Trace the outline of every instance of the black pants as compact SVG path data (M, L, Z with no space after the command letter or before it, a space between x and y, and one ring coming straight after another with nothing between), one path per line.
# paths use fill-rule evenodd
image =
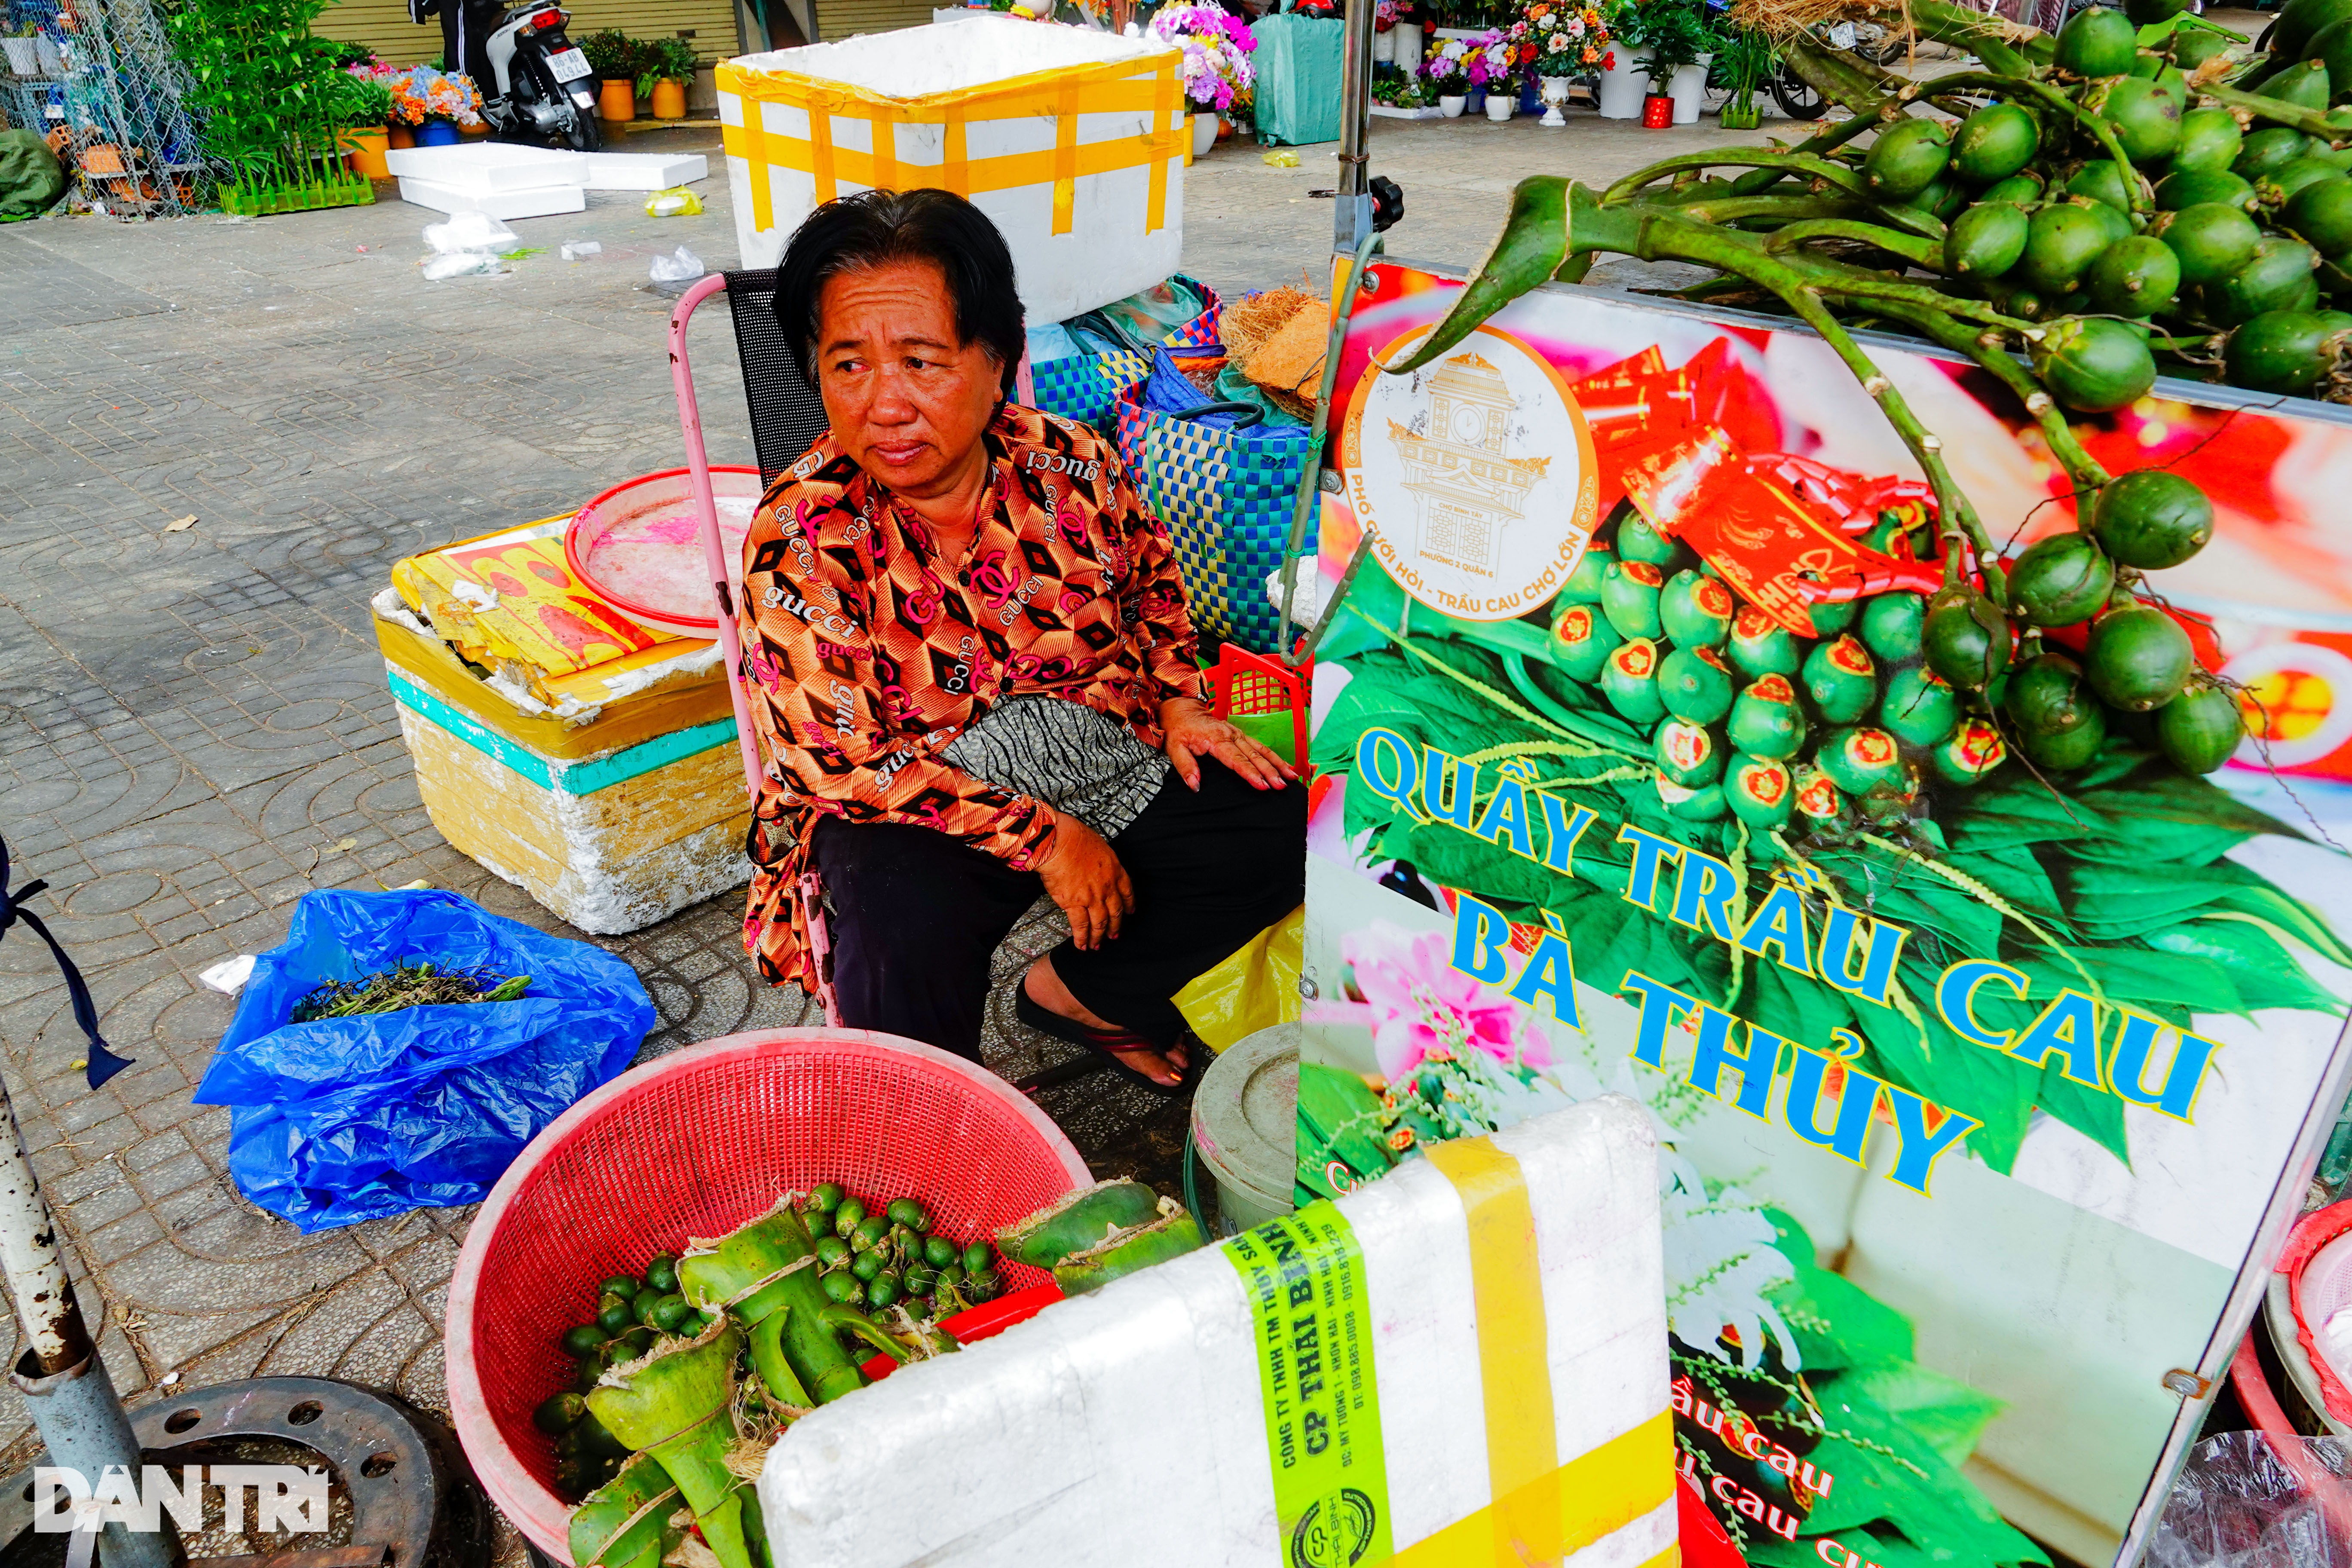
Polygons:
M1165 1046L1185 1026L1169 997L1303 901L1306 790L1296 784L1279 792L1256 790L1213 759L1203 758L1199 793L1171 776L1144 812L1110 843L1133 884L1137 901L1118 939L1088 952L1066 940L1051 955L1055 970L1077 1000L1096 1015ZM928 827L890 824L852 825L826 816L815 826L813 850L829 902L834 982L843 1026L900 1034L977 1060L992 952L1042 891L1042 879Z

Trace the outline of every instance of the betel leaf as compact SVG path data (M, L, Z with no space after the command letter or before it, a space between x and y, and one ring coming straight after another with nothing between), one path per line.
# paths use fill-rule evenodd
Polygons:
M2338 965L2352 966L2352 948L2309 906L2275 887L2265 885L2237 889L2216 900L2213 908L2265 921Z
M2222 965L2180 954L2158 952L2141 947L2119 944L2068 946L2065 952L2089 973L2110 1001L2129 1001L2152 1010L2168 1005L2200 1013L2222 1013L2247 1016L2250 1010ZM2036 975L2035 997L2053 997L2063 988L2084 989L2081 979L2071 968L2053 966ZM2029 960L2019 965L2032 973L2040 965Z
M1360 1177L1376 1175L1388 1170L1395 1161L1379 1134L1380 1100L1358 1076L1320 1063L1302 1062L1299 1066L1297 1105L1300 1180L1319 1173L1326 1159L1338 1158Z
M1811 1245L1798 1230L1794 1243L1785 1235L1778 1248L1791 1258L1795 1279L1767 1292L1794 1330L1809 1376L1843 1369L1908 1363L1914 1352L1913 1330L1907 1319L1841 1276L1817 1267L1811 1257ZM1780 1210L1766 1211L1785 1232L1796 1225Z
M2252 1008L2284 1007L2315 1011L2333 1011L2345 1005L2305 973L2285 947L2263 926L2247 920L2223 915L2202 918L2147 933L2144 939L2157 952L2179 954L2219 964Z
M1843 1396L1867 1398L1902 1423L1912 1434L1925 1440L1948 1465L1956 1468L1966 1464L1989 1423L2007 1407L2005 1402L1981 1393L1951 1377L1910 1361L1854 1370L1838 1379L1837 1388Z
M1902 1420L1872 1401L1869 1384L1848 1373L1822 1380L1814 1390L1827 1432L1806 1456L1833 1479L1830 1494L1819 1500L1800 1528L1802 1535L1813 1537L1880 1521L1892 1524L1907 1539L1931 1549L1942 1559L2006 1563L2044 1561L2029 1538L2003 1521L1971 1483Z
M2224 858L2202 865L2084 862L2063 865L2059 873L2078 922L2087 935L2103 942L2121 942L2190 916L2244 888L2262 884L2258 874Z

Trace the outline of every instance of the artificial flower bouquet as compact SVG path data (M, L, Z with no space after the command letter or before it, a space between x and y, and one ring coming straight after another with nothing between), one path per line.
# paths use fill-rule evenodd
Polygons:
M1225 111L1233 107L1236 94L1253 85L1255 74L1247 56L1257 47L1257 41L1243 20L1212 5L1179 0L1157 11L1148 25L1149 36L1177 47L1182 56L1181 70L1188 100L1198 110Z
M393 100L393 121L415 127L430 120L447 120L467 130L482 127L481 95L472 79L462 74L443 72L428 66L417 65L388 79Z
M1528 0L1520 20L1528 29L1527 38L1538 48L1533 63L1538 77L1567 77L1608 68L1612 38L1601 11L1595 6L1567 4L1560 0Z

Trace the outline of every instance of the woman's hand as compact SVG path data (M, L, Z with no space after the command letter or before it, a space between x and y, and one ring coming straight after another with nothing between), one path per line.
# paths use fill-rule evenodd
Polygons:
M1125 915L1135 908L1134 891L1128 875L1108 843L1076 818L1064 814L1055 826L1052 851L1038 870L1045 890L1068 917L1075 946L1090 951L1118 936Z
M1159 716L1165 738L1164 748L1170 761L1190 788L1200 789L1199 756L1214 756L1244 781L1262 790L1279 790L1297 778L1296 770L1271 749L1247 736L1227 721L1212 716L1205 705L1194 699L1178 698L1162 702Z

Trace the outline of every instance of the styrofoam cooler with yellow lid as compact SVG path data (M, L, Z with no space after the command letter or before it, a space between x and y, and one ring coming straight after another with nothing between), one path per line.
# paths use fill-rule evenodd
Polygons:
M942 188L968 197L997 224L1012 250L1029 321L1060 321L1139 292L1179 269L1190 132L1177 52L1160 42L983 14L919 27L730 59L717 67L716 79L742 267L773 267L791 236L816 205L862 189Z
M1396 1563L1401 1568L1573 1564L1575 1568L1675 1568L1678 1549L1655 1140L1647 1115L1629 1099L1606 1095L1490 1136L1442 1143L1353 1192L1048 1308L1026 1322L803 1416L767 1454L757 1491L778 1568L845 1563L953 1568L1091 1563L1133 1568Z
M750 816L735 721L717 644L651 634L594 598L564 567L564 517L459 542L399 562L371 609L421 797L436 829L456 847L583 931L625 934L749 880L744 844Z

